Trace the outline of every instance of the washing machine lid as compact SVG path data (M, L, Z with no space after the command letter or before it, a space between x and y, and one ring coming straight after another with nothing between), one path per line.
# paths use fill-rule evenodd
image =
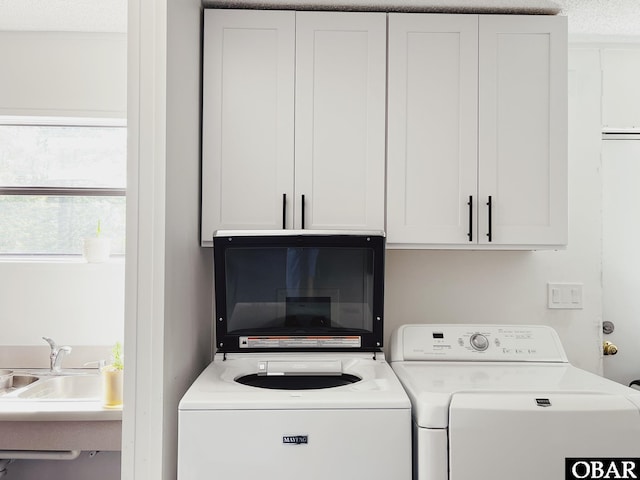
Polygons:
M617 397L623 402L633 406L640 405L640 392L570 365L556 332L548 326L532 325L500 325L413 324L401 326L392 333L390 349L391 365L407 391L412 403L414 420L422 428L445 428L449 426L450 408L456 396L468 393L480 393L500 403L515 393L530 395L532 402L559 394L570 394L579 403L578 396L596 394L598 399Z
M383 232L366 232L283 230L279 231L217 231L213 237L216 323L216 347L222 352L317 351L379 351L383 342L383 307L385 238Z
M532 407L537 407L537 398L544 404L544 399L559 395L565 395L567 403L574 398L576 405L588 396L595 396L601 404L608 402L621 402L637 410L640 406L640 392L565 363L550 364L544 363L486 362L393 362L392 367L407 392L412 404L414 421L421 428L448 428L450 419L450 409L457 397L472 394L482 394L488 403L500 404L516 398L516 394L525 395Z

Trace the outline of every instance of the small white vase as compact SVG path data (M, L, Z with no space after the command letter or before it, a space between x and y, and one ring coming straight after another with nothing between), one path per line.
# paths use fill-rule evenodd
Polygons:
M103 263L108 261L110 254L110 239L97 237L84 238L83 251L83 255L86 261L90 263Z

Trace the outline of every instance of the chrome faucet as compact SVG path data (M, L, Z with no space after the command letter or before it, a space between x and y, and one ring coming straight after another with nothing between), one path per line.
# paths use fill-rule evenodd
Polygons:
M58 346L52 338L46 337L42 337L49 345L51 349L50 356L50 372L60 372L61 368L62 359L65 354L69 354L72 349L70 346Z

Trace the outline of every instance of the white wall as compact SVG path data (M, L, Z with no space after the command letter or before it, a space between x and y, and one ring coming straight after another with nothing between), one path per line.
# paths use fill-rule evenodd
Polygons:
M166 340L164 354L165 380L164 455L163 478L167 480L175 478L177 466L178 403L191 384L211 359L212 345L211 327L212 329L213 261L212 250L200 248L200 121L201 99L200 47L201 37L199 26L203 18L199 0L170 0L167 5L169 18L167 64L167 133L167 203L166 272L165 330ZM185 70L192 73L185 76Z
M49 336L62 345L111 345L124 339L124 261L119 259L103 264L89 264L82 261L0 261L0 325L11 326L2 334L1 345L36 345L47 346L41 336Z
M394 328L404 323L488 323L541 324L553 326L559 333L571 362L578 366L597 373L601 373L601 330L602 300L601 275L601 235L600 112L600 86L599 59L597 50L570 48L569 63L569 245L564 251L506 252L462 251L387 251L386 271L385 333L387 337ZM547 282L570 282L583 283L584 308L580 310L547 310Z
M58 116L126 118L126 34L115 33L0 31L0 62L3 73L0 77L0 115L25 116ZM39 261L33 257L24 261L19 259L3 259L0 263L0 325L12 327L3 329L0 345L43 345L42 336L46 335L65 345L109 345L118 340L123 341L124 325L124 260L116 260L104 265L89 265L79 260ZM12 367L20 367L13 362Z
M113 342L124 339L124 282L125 264L123 259L115 259L105 264L86 264L82 260L38 261L32 258L24 261L17 259L0 261L0 324L3 328L0 340L0 367L44 367L48 365L48 347L40 337L47 335L60 343L74 347L63 366L80 367L86 361L106 358ZM2 67L0 78L0 115L55 116L126 118L126 34L65 32L1 31L0 36L0 63ZM25 480L84 478L111 480L119 478L120 452L106 452L93 457L84 452L77 460L65 462L33 461L22 460L10 465L5 478Z
M0 77L0 115L58 116L126 118L126 34L118 33L54 32L28 32L2 31L0 35L0 61L3 73Z
M177 420L179 399L211 358L212 281L211 252L199 248L200 160L200 38L202 16L200 0L165 0L153 2L129 0L129 133L131 141L129 152L128 238L127 245L125 354L128 364L125 374L122 479L175 479L177 464Z
M176 418L178 398L207 360L211 326L210 253L199 251L194 243L197 226L198 155L196 88L199 76L199 0L150 2L130 0L130 67L130 100L131 168L129 177L133 185L129 227L138 230L128 242L126 352L129 358L125 389L125 432L123 442L123 479L146 478L175 479ZM387 256L386 335L396 326L408 322L455 322L540 323L554 326L560 334L572 363L595 372L601 372L601 271L600 84L592 50L573 47L570 54L569 142L570 244L566 250L530 252L419 251L389 251ZM553 311L546 309L546 283L550 281L584 283L584 306L583 310Z

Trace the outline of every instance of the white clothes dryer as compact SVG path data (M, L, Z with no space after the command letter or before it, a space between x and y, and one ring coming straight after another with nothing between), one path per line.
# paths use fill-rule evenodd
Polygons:
M214 238L214 248L217 352L213 360L192 385L179 403L178 480L217 478L228 480L365 480L378 479L409 480L411 476L411 403L382 352L384 236L378 233L312 232L281 231L277 232L218 232Z
M640 435L640 392L570 365L557 335L552 328L543 326L457 325L403 325L392 333L390 351L391 365L411 398L414 439L414 480L513 480L600 478L640 478ZM622 476L625 467L629 476Z

